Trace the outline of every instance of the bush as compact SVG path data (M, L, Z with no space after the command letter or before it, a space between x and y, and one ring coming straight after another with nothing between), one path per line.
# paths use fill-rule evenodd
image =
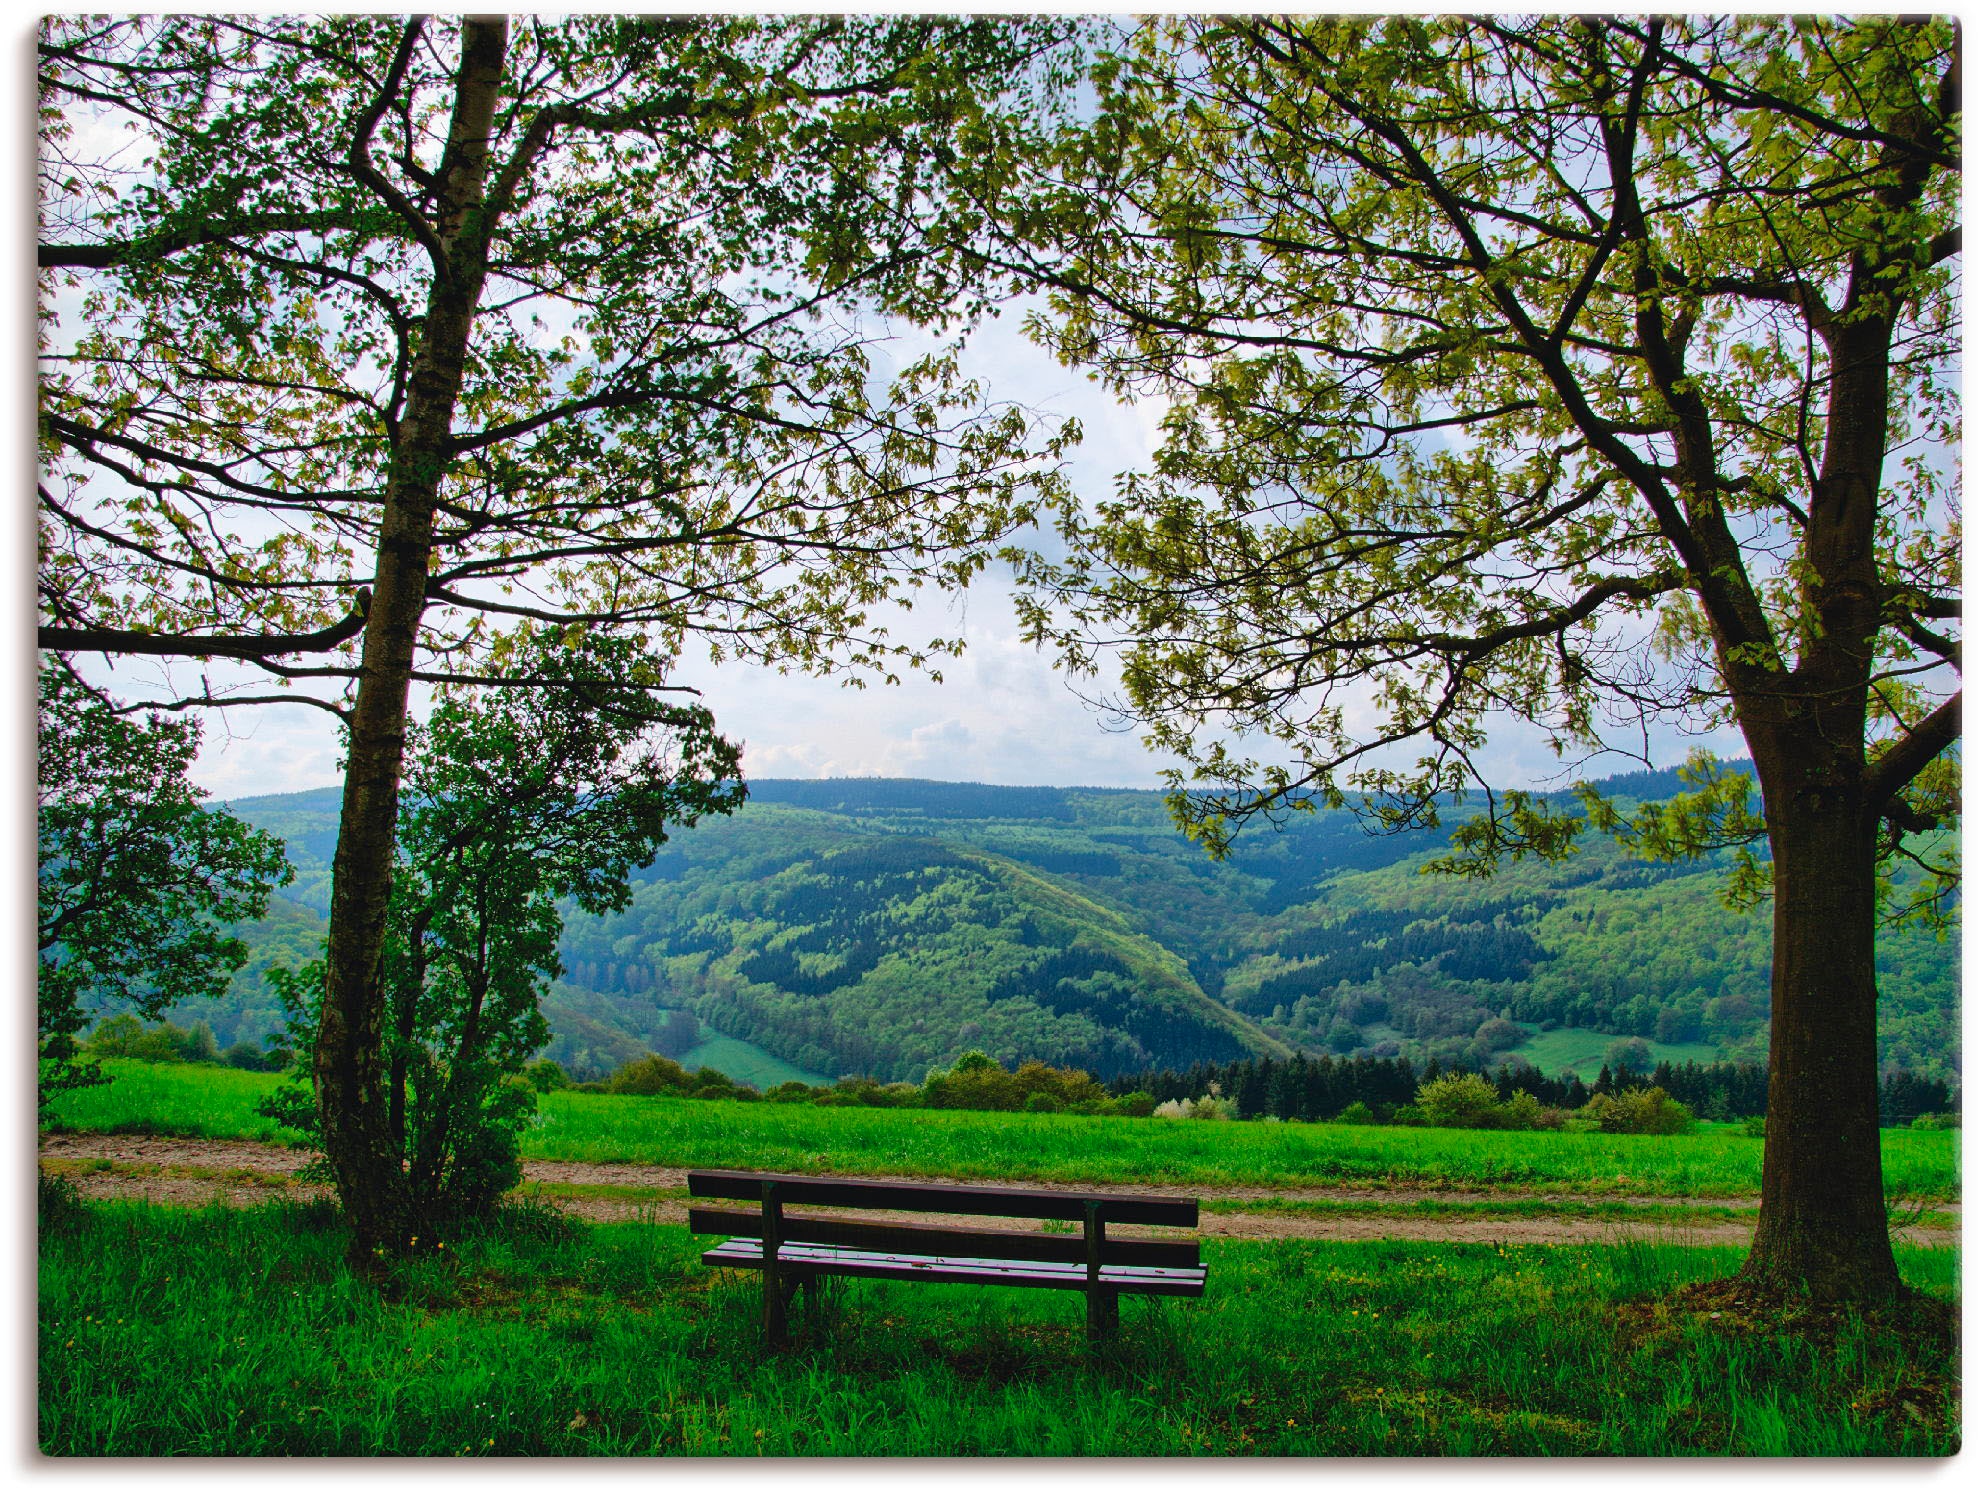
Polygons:
M1236 1102L1210 1094L1197 1099L1185 1098L1164 1102L1154 1108L1152 1115L1168 1119L1188 1119L1231 1120L1236 1114Z
M1502 1113L1495 1087L1481 1075L1470 1073L1454 1073L1441 1076L1420 1087L1415 1103L1431 1126L1476 1129L1498 1128L1502 1125Z
M1932 1131L1961 1129L1960 1112L1944 1112L1939 1113L1919 1115L1910 1122L1910 1129Z
M1335 1123L1350 1125L1371 1125L1378 1124L1378 1118L1375 1113L1365 1102L1356 1100L1350 1104L1334 1118Z
M814 1088L804 1082L791 1080L773 1087L765 1093L768 1100L781 1103L810 1101L817 1092Z
M1051 1114L1061 1112L1064 1108L1064 1103L1048 1091L1038 1090L1028 1095L1022 1108L1025 1112Z
M653 1095L682 1093L690 1087L692 1079L678 1063L662 1055L650 1054L643 1058L629 1062L601 1083L603 1092L614 1094Z
M1152 1114L1156 1106L1153 1096L1145 1091L1133 1091L1112 1101L1113 1113L1131 1117L1146 1117Z
M567 1071L556 1061L544 1057L528 1061L523 1067L522 1074L532 1088L541 1093L569 1088L571 1082Z
M1596 1094L1582 1109L1582 1114L1595 1120L1603 1132L1617 1134L1677 1135L1693 1131L1696 1121L1690 1110L1659 1086L1632 1086L1614 1095Z

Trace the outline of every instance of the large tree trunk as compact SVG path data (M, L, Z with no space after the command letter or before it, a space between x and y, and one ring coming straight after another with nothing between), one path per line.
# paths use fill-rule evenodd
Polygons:
M491 125L505 56L506 21L499 18L466 23L454 111L439 186L438 236L447 261L438 264L387 483L357 697L351 718L339 840L334 860L323 999L313 1067L323 1143L352 1232L352 1263L365 1270L405 1248L415 1220L400 1147L393 1137L383 1036L386 998L381 977L411 676L423 610L437 494L451 456L450 442L472 322L485 277L488 226L483 215Z
M1741 1277L1756 1286L1802 1289L1822 1299L1867 1299L1899 1288L1884 1204L1878 1112L1875 950L1875 823L1855 792L1803 786L1795 799L1766 799L1775 875L1772 1020L1762 1197L1758 1225Z

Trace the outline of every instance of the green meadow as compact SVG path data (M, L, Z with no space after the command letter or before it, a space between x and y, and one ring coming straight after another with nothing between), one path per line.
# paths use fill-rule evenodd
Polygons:
M1479 1132L1416 1128L887 1109L555 1093L542 1098L538 1124L525 1137L524 1157L573 1161L956 1177L1252 1187L1404 1187L1514 1189L1609 1196L1732 1197L1757 1193L1763 1144L1735 1125L1706 1125L1684 1138L1549 1132ZM72 1129L270 1140L279 1130L253 1108L281 1078L216 1067L112 1062L113 1084L63 1097L62 1124ZM1885 1177L1892 1193L1941 1201L1958 1195L1959 1132L1892 1129L1883 1132Z
M1516 1247L1303 1241L1205 1242L1211 1285L1201 1300L1126 1299L1120 1335L1100 1349L1085 1344L1077 1295L849 1281L797 1314L788 1350L763 1351L754 1278L699 1265L701 1243L677 1226L585 1225L525 1211L399 1272L383 1292L355 1281L342 1263L343 1236L330 1206L277 1203L244 1210L58 1204L43 1219L40 1309L40 1447L56 1456L1063 1455L1141 1456L1696 1455L1944 1454L1956 1451L1954 1342L1945 1309L1921 1303L1872 1319L1673 1310L1657 1302L1677 1286L1728 1276L1738 1252L1671 1245ZM1954 1297L1956 1256L1900 1249L1904 1275L1934 1298Z

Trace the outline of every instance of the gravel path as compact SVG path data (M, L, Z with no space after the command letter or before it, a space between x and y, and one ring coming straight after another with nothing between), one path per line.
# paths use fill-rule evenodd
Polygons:
M305 1197L328 1190L291 1181L305 1155L257 1142L53 1132L40 1138L41 1159L72 1177L86 1196L190 1205L254 1203L279 1195ZM1691 1223L1617 1221L1576 1216L1472 1216L1448 1209L1428 1214L1397 1207L1383 1212L1334 1215L1263 1210L1202 1213L1200 1231L1203 1235L1248 1238L1404 1239L1504 1244L1610 1243L1636 1238L1702 1245L1734 1245L1749 1242L1751 1224L1712 1213ZM645 1220L673 1224L686 1223L685 1168L647 1165L533 1161L523 1164L526 1179L552 1184L674 1191L657 1197L556 1196L554 1200L566 1212L595 1221ZM1451 1206L1521 1200L1568 1204L1593 1200L1670 1209L1688 1207L1756 1210L1756 1200L1656 1198L1490 1191L1341 1188L1274 1189L1164 1184L1159 1191L1236 1202L1294 1198L1380 1202L1397 1206L1427 1198ZM1961 1230L1914 1228L1904 1238L1923 1246L1957 1245ZM1028 1187L1097 1190L1138 1186L1037 1181ZM1961 1205L1934 1205L1936 1213L1960 1216ZM1009 1221L983 1219L983 1225L1004 1225Z

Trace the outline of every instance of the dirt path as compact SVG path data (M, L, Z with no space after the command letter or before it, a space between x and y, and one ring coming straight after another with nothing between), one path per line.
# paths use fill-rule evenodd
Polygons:
M1747 1244L1752 1225L1719 1213L1699 1214L1693 1222L1647 1222L1562 1215L1464 1215L1458 1205L1533 1201L1563 1205L1595 1201L1654 1207L1664 1213L1682 1208L1756 1210L1755 1199L1610 1198L1607 1195L1541 1194L1515 1190L1447 1191L1430 1189L1266 1188L1163 1184L1161 1191L1239 1203L1287 1198L1407 1205L1429 1198L1439 1205L1432 1213L1404 1207L1342 1215L1267 1210L1203 1212L1200 1231L1212 1237L1439 1240L1488 1244L1612 1243L1636 1238L1697 1245ZM280 1195L301 1198L328 1191L292 1180L305 1157L288 1149L252 1142L58 1132L41 1137L40 1156L53 1170L67 1173L90 1198L144 1199L170 1205L248 1204ZM661 1191L659 1195L555 1195L552 1199L562 1210L592 1221L630 1220L685 1224L685 1168L531 1160L524 1165L526 1180L554 1185ZM1959 1227L1910 1229L1905 1239L1920 1246L1958 1245ZM1035 1182L1041 1188L1130 1189L1134 1186ZM1936 1214L1960 1217L1961 1205L1933 1205Z

